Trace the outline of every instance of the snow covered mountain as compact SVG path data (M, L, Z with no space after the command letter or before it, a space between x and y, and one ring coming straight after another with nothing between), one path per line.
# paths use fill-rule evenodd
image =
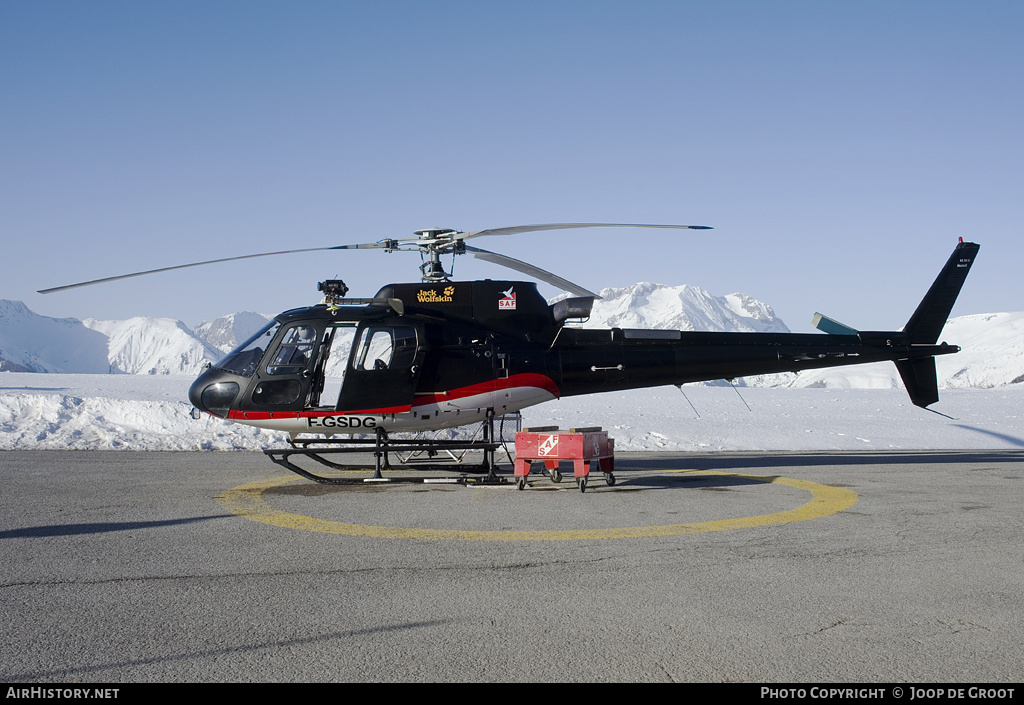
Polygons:
M605 288L598 293L602 298L596 301L590 319L584 324L584 328L656 328L689 331L771 332L788 333L789 329L768 305L744 294L736 293L721 297L714 296L702 288L686 285L672 287L659 284L645 282L622 288Z
M107 337L108 345L107 358L111 372L132 374L169 375L189 374L198 375L206 362L214 362L222 356L221 352L196 337L194 333L181 322L168 318L135 317L124 321L101 321L94 319L87 319L82 323L90 329L101 333Z
M82 322L72 318L58 319L37 315L20 301L0 300L0 371L90 373L107 373L111 371L107 359L107 339L100 333L89 329Z
M194 329L195 336L224 353L228 353L270 321L271 317L251 312L241 312L220 317L210 322L204 322Z
M103 374L112 373L197 376L206 363L215 361L266 323L270 318L251 312L235 313L198 326L193 330L173 319L140 317L122 321L59 319L36 315L21 302L0 300L0 371ZM767 304L740 293L717 297L698 287L641 283L628 287L603 289L585 328L661 328L694 331L790 332ZM970 315L949 320L940 339L963 347L961 353L936 359L941 388L994 387L1024 382L1024 312ZM751 378L739 382L751 386L773 386L887 389L902 387L894 364L875 364ZM352 331L340 331L327 370L330 377L342 377L352 340Z
M137 317L124 321L57 319L36 314L21 302L0 300L0 370L58 373L97 374L117 373L174 375L199 373L205 363L215 361L221 357L221 353L198 338L181 322L166 318Z

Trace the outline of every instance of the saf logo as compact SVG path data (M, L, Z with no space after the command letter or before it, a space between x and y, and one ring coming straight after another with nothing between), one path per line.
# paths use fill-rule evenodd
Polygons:
M502 293L502 298L499 299L498 306L499 310L516 310L516 295L513 287Z
M558 435L549 435L539 444L538 452L540 456L548 456L557 454L558 444Z

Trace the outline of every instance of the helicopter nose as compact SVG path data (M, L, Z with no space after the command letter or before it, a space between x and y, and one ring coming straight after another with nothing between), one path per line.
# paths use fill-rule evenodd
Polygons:
M211 375L209 371L199 377L191 386L189 392L189 400L195 408L222 418L227 418L233 403L239 392L240 388L238 382L219 379L220 375Z

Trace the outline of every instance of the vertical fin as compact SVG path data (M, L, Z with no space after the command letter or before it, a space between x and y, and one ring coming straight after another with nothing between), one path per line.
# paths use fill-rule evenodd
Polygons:
M939 399L935 361L935 357L927 357L923 358L896 360L895 363L913 404L920 407L925 408Z
M979 249L979 244L961 241L954 251L903 330L909 337L911 344L935 344L944 326Z
M979 244L964 242L962 238L904 328L911 345L935 346L979 250ZM935 360L934 356L898 360L894 361L912 402L917 406L925 408L939 399Z

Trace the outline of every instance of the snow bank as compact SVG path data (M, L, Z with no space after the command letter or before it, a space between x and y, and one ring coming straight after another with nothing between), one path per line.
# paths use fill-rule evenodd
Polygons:
M104 449L147 450L257 450L283 445L286 434L263 431L207 416L197 420L191 418L186 394L193 378L181 376L88 375L0 373L0 450L25 449L95 450Z
M1024 448L1024 386L1014 385L990 389L946 390L934 408L952 419L914 407L899 389L743 388L741 397L732 387L684 387L685 395L673 387L567 398L524 410L523 425L570 428L597 425L609 430L618 450L710 451L715 450L884 450L997 449ZM23 449L229 450L257 450L285 445L286 436L212 418L191 419L187 393L191 376L70 375L0 372L0 450Z

